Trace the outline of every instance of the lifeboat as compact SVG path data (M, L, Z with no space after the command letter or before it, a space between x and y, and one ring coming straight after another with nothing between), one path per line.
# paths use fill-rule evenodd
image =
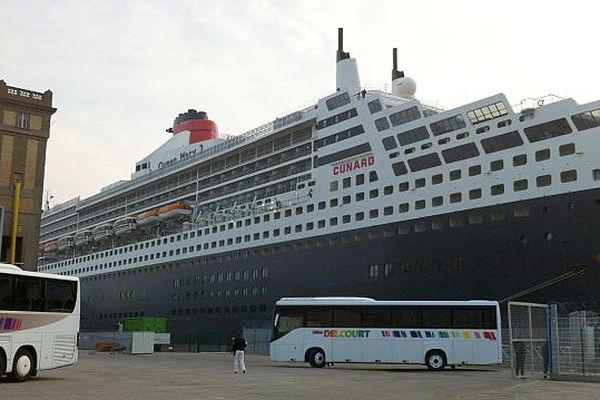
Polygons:
M125 217L118 220L114 222L113 228L114 234L119 236L124 235L130 233L137 228L137 221L135 217L129 216L130 217Z
M53 253L58 250L58 241L56 240L52 240L54 241L51 241L44 243L43 249L45 253Z
M65 250L72 247L74 244L74 239L73 235L67 235L69 236L65 236L58 239L58 250L61 251Z
M96 241L100 241L112 236L113 232L112 224L109 223L97 226L92 229L92 235L94 240Z
M154 224L160 221L160 219L158 216L159 209L153 209L148 211L141 213L136 216L137 224L139 226L145 226Z
M184 202L179 200L178 202L163 206L158 209L158 217L162 220L167 220L176 218L180 218L189 216L192 212L192 207Z
M86 230L80 232L76 234L74 238L74 242L75 246L82 246L88 244L92 241L93 237L92 231L88 230Z

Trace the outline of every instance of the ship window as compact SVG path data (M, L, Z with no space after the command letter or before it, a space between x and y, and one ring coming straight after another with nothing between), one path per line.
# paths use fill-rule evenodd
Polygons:
M440 219L435 219L431 221L432 229L433 230L440 230L445 228L445 224L444 220Z
M378 275L378 265L370 265L369 268L369 276L370 278L377 277Z
M429 132L425 126L422 126L402 132L397 135L398 141L401 146L405 146L414 143L430 138Z
M432 206L434 206L434 207L443 205L443 197L441 196L437 196L433 198L432 199Z
M378 176L376 171L370 171L369 174L369 182L374 182L378 181Z
M580 131L590 129L595 127L600 126L600 109L597 109L574 115L571 118L576 127Z
M551 185L551 175L544 175L542 176L538 176L536 179L536 185L539 187L543 187Z
M456 139L459 140L465 139L465 138L469 137L469 132L465 132L461 133L457 135L456 134Z
M469 111L467 115L471 123L475 125L476 124L490 120L508 114L506 107L502 102L497 102L492 104Z
M462 195L459 191L458 193L454 193L450 194L450 203L457 203L461 201L462 199Z
M342 218L342 222L343 224L350 223L351 221L351 216L349 215L343 215Z
M355 178L355 185L361 185L365 183L365 178L364 174L357 174Z
M409 183L407 182L403 182L399 184L398 187L399 192L403 192L408 190L409 188Z
M535 153L535 157L536 161L541 161L548 160L550 157L550 150L548 149L542 149L544 150L540 150Z
M415 202L415 209L419 210L420 209L424 209L426 204L425 205L425 200L419 200Z
M302 214L303 210L303 208L301 207L296 207L295 212L296 215L298 215Z
M376 120L375 121L375 125L378 131L382 131L390 128L390 125L387 119L387 117L383 117Z
M474 213L469 215L469 224L478 224L483 222L483 215L479 213Z
M388 136L390 137L383 138L382 141L383 146L385 150L391 150L398 147L395 139L393 136Z
M398 230L398 234L401 235L409 234L410 232L411 227L408 225L401 225L403 226L399 226Z
M298 224L300 225L295 225L295 233L303 232L302 231L302 225Z
M565 118L560 119L537 125L528 127L524 129L526 135L530 142L535 142L571 133L573 131Z
M425 142L422 146L421 144L421 149L424 150L430 148L432 145L432 143L430 142L426 143Z
M468 172L469 172L469 176L473 176L480 175L481 173L481 167L480 165L470 166Z
M500 128L507 126L510 126L512 124L512 120L510 119L507 119L500 121L497 123L497 127Z
M326 100L326 105L329 111L338 108L351 102L349 94L345 92L341 94Z
M356 221L360 221L364 220L364 212L360 212L355 214L355 219Z
M482 140L481 143L483 148L486 153L491 153L515 147L522 145L523 141L518 131L514 131L500 135L493 136Z
M323 220L319 220L318 223L318 228L324 228L325 226L325 222L327 221Z
M410 168L413 172L435 167L439 166L441 165L441 161L437 153L432 153L414 158L408 160L408 165L409 163Z
M451 181L455 180L459 180L461 177L461 170L454 170L449 172L449 177Z
M343 204L349 204L351 201L351 196L349 195L345 195L347 196L343 196L342 201Z
M521 180L518 180L513 182L514 191L522 191L527 189L528 187L528 181L525 179Z
M404 175L408 173L405 163L402 161L392 164L392 168L394 172L395 175L398 176Z
M278 229L274 229L273 234L273 236L277 237L280 236L280 229L276 228ZM237 240L236 241L237 243Z
M469 191L469 199L478 199L482 197L482 190L480 189L473 189Z
M522 154L513 157L513 166L521 166L526 164L527 162L527 156L526 154Z
M464 121L463 117L459 114L430 124L431 129L434 135L437 136L456 130L461 129L466 127L466 123Z
M459 216L451 216L449 220L449 226L452 227L459 227L463 225L463 218Z
M448 137L444 137L446 138L442 138L438 140L438 145L444 145L450 142L450 138Z
M377 189L373 189L369 191L369 198L377 198L379 195L379 190Z
M336 198L330 200L330 207L336 207L338 204L338 199Z
M359 202L364 200L365 196L364 192L360 192L355 194L355 201Z
M389 116L393 126L396 126L407 123L414 120L421 118L421 115L418 109L419 108L415 106L404 110L394 113Z
M420 178L416 180L415 181L415 188L419 188L424 187L426 183L425 178Z
M435 174L437 175L433 175L431 179L433 185L434 184L439 184L443 182L443 175L441 174Z
M491 186L491 195L500 195L504 193L504 185L502 184L499 184Z
M575 170L567 170L569 171L565 171L561 172L561 182L564 183L571 182L577 180L577 171Z
M349 188L351 185L351 178L349 177L343 179L342 185L344 189L347 188Z
M330 182L330 191L333 192L337 191L339 188L339 183L337 180L335 181Z
M479 151L474 143L467 143L462 145L442 150L442 155L446 163L451 163L479 156Z
M514 207L514 216L518 218L525 217L529 216L530 214L529 206L525 205L519 205Z
M384 208L384 215L392 215L393 213L393 208L392 206L388 206Z
M493 221L497 221L504 220L506 217L504 210L498 209L491 211L491 220Z
M284 230L284 234L291 234L291 227L285 227Z
M415 232L422 232L426 231L427 227L426 223L424 222L417 222L416 224L415 222L414 228Z
M310 204L308 205L307 206L307 213L314 212L314 204Z
M568 143L570 144L566 144L559 147L559 155L561 156L565 156L570 155L575 153L575 147L574 143Z
M382 110L382 106L379 100L377 98L376 100L370 101L367 105L371 114L378 112Z
M338 218L336 217L334 217L329 219L329 225L332 226L336 226L338 223Z
M490 163L490 167L491 171L495 171L502 170L503 168L503 160L495 160Z
M600 179L600 169L594 169L593 172L593 178L595 181L599 181Z
M292 213L292 210L290 209L286 209L284 212L284 216L287 217L291 217Z
M409 203L403 203L399 205L399 212L401 213L405 213L409 211Z

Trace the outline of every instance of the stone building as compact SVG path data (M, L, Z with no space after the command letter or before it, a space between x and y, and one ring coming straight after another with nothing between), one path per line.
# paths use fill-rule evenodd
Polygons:
M42 94L34 91L8 86L0 79L0 226L1 230L0 245L0 262L16 262L25 270L35 270L37 265L39 232L42 203L46 145L49 136L51 116L56 110L52 105L52 92L48 90ZM15 225L15 206L18 206L18 218Z

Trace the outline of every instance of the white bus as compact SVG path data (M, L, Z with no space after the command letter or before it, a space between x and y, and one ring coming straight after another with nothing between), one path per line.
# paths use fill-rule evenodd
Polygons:
M80 321L80 291L78 278L24 271L13 265L0 263L0 376L7 374L15 381L24 381L41 370L58 368L75 364L78 358L77 338Z
M355 297L323 297L319 298L283 298L276 303L273 324L274 329L270 350L271 359L277 361L309 362L312 367L321 367L338 362L424 364L431 370L442 370L447 366L502 363L502 354L499 305L493 301L377 301L369 298Z

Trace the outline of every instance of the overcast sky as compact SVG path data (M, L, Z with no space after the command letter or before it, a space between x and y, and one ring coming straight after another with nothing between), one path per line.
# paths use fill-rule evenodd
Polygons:
M398 47L400 67L417 82L417 99L448 109L504 91L513 105L526 97L538 97L552 93L583 103L600 99L600 57L597 49L600 3L588 1L361 1L357 0L241 1L145 1L105 0L63 1L0 0L0 77L9 85L39 91L52 90L57 111L53 117L47 156L45 187L54 197L53 205L79 195L86 198L113 181L130 178L135 162L154 150L170 137L165 131L177 114L191 108L206 111L223 133L237 135L305 105L335 90L335 55L338 27L345 27L345 50L357 58L363 86L382 89L390 83L391 47Z

